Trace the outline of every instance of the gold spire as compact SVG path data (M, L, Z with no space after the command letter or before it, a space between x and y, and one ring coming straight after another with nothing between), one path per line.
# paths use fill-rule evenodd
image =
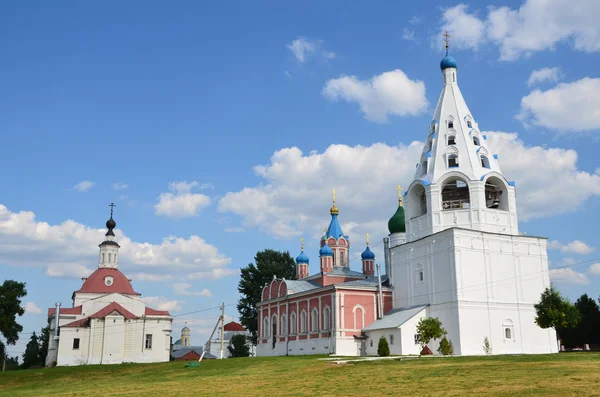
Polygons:
M449 41L450 36L446 30L443 35L445 39L445 43L446 55L448 55Z
M367 231L366 236L366 245L369 246L370 242L370 235Z
M339 214L339 210L336 205L336 191L334 188L332 191L333 201L333 205L330 210L330 214L333 215L337 215Z
M403 206L402 197L402 192L404 189L400 186L402 185L398 184L396 189L398 193L398 196L399 206Z
M301 251L305 250L304 249L304 238L302 237L300 238L301 244Z

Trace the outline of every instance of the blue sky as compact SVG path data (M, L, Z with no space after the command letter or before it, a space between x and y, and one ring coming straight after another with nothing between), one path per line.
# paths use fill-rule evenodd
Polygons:
M561 0L543 2L529 0L502 3L406 2L184 2L145 1L88 3L6 2L0 5L0 46L4 55L0 75L0 137L3 149L0 162L0 277L28 282L28 313L19 319L29 333L44 326L46 309L58 300L69 307L71 292L81 286L81 278L97 267L97 246L102 240L109 203L114 201L123 270L152 307L168 308L176 317L175 335L186 320L194 330L192 343L203 344L218 311L184 314L226 303L228 316L236 316L238 269L248 264L257 250L272 248L299 253L299 237L305 236L312 272L316 271L318 234L329 223L330 189L337 188L342 228L353 240L352 257L362 252L365 231L379 242L396 207L396 184L409 185L441 87L439 62L444 53L440 32L447 29L451 35L451 53L458 59L459 83L471 111L496 148L506 177L516 181L521 231L549 237L551 267L573 265L551 275L562 292L574 299L585 291L597 298L600 293L600 240L595 227L600 219L600 166L597 159L599 124L600 83L595 66L600 64L600 29L593 18L600 10L595 0L578 9ZM24 334L13 352L21 352L29 336ZM350 266L360 269L357 259Z

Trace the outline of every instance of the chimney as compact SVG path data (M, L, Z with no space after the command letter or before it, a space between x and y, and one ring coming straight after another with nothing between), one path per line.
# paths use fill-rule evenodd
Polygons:
M59 339L59 323L60 309L61 303L59 302L56 303L55 323L55 332L54 339L57 340Z

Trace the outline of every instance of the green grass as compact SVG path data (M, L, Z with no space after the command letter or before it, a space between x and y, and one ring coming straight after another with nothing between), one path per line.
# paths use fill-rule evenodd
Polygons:
M0 395L13 397L26 396L204 396L403 396L562 396L600 396L600 353L579 353L535 356L521 356L426 358L364 362L336 365L319 359L315 356L267 358L252 358L203 361L200 368L184 368L185 362L49 368L40 370L25 370L0 373Z

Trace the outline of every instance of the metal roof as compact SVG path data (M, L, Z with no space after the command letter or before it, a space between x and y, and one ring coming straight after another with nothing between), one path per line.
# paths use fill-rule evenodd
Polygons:
M304 280L286 280L286 285L288 289L293 291L293 293L297 293L306 291L322 287L321 285L315 282Z
M372 323L363 329L363 331L379 330L381 329L398 328L407 321L415 316L425 309L428 305L421 305L419 306L414 306L405 308L401 308L390 311L389 313L382 318Z

